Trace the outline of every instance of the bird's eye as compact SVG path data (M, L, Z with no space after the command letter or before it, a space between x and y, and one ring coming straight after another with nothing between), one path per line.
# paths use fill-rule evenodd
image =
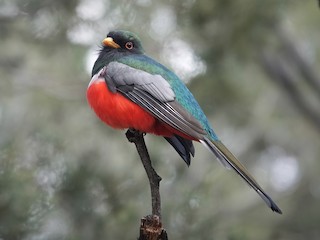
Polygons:
M125 46L128 50L132 50L133 48L133 44L130 40L129 42L126 42Z

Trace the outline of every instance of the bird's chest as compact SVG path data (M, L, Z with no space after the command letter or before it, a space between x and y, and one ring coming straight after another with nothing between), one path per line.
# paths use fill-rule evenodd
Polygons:
M103 78L98 78L89 84L87 91L87 99L89 104L94 111L100 119L108 125L114 128L122 129L129 128L134 128L143 132L149 132L153 127L156 121L155 118L139 106L121 95L122 94L110 92Z

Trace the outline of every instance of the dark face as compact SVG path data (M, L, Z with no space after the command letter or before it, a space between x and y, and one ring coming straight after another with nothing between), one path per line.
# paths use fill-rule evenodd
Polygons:
M103 41L104 48L112 49L112 48L122 52L129 52L138 54L143 53L143 49L141 45L140 39L134 34L130 32L126 31L111 31Z
M136 35L130 32L126 31L110 31L107 36L102 42L102 47L100 50L99 56L94 65L92 72L92 76L97 73L100 69L112 61L114 61L122 57L132 54L143 54L144 52L139 39Z

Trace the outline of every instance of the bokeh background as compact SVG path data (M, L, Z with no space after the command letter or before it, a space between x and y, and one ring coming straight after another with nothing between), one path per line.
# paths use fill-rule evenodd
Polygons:
M88 106L85 96L92 66L98 52L101 41L109 30L120 29L131 30L139 35L148 54L174 70L188 85L206 113L216 132L224 142L242 161L283 210L283 216L272 213L255 193L235 174L223 168L203 146L196 144L196 155L189 169L166 141L155 136L146 136L153 163L163 179L161 187L163 222L170 239L284 239L320 239L320 77L319 73L320 43L320 9L317 1L309 0L260 1L252 0L235 1L227 0L123 0L0 0L0 236L0 240L107 239L137 239L141 217L151 212L148 182L134 146L127 141L123 131L112 130L98 120Z

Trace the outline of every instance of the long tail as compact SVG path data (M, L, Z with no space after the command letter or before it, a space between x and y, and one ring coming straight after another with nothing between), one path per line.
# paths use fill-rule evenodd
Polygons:
M221 141L217 141L211 140L206 137L202 140L199 141L206 146L209 150L215 154L215 155L223 165L234 170L253 188L266 203L272 210L282 215L282 211L280 209L274 202L264 191L249 173L246 169L240 162L227 148Z

